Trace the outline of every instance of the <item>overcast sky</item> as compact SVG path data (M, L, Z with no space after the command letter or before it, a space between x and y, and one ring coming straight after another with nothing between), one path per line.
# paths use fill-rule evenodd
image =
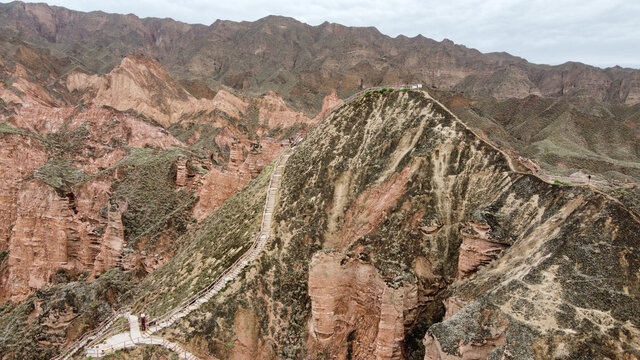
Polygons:
M216 19L252 21L271 14L289 16L312 25L328 21L351 26L375 26L383 33L392 36L400 34L411 36L419 34L438 40L446 38L484 52L505 51L536 63L557 64L569 61L578 61L602 67L618 65L626 67L640 68L640 0L397 0L267 0L108 0L44 0L48 3L82 11L100 10L117 13L132 13L140 17L168 17L188 23L212 24Z

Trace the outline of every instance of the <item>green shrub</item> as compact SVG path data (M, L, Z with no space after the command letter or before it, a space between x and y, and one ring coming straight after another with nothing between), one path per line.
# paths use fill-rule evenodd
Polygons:
M0 123L0 133L17 134L21 134L25 133L25 131L11 126L9 124L2 122L4 123Z
M82 183L90 178L84 171L84 170L74 167L71 160L67 159L53 158L35 172L35 177L43 181L49 185L57 189L68 189Z
M572 185L572 183L558 180L554 180L554 184L557 185Z

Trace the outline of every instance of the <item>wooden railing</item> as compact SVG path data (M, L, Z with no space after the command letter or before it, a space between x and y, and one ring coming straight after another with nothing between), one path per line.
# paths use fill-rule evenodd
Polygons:
M128 313L128 309L125 308L115 313L103 321L100 326L84 334L79 338L75 341L73 346L65 350L60 354L52 359L57 360L65 360L69 359L78 351L89 344L89 342L99 338L111 327L116 320L124 316Z
M279 170L282 160L288 158L289 154L285 151L278 160L271 176L262 216L260 231L253 242L250 248L208 286L181 303L169 312L159 317L152 320L156 325L150 327L150 332L156 332L163 328L170 326L176 321L187 314L180 314L191 306L195 306L199 307L198 301L205 298L209 295L209 298L225 287L229 279L233 280L239 271L243 269L247 264L243 263L253 260L265 244L270 234L270 221L266 220L271 196L270 191L279 189L274 184L275 177L280 176Z

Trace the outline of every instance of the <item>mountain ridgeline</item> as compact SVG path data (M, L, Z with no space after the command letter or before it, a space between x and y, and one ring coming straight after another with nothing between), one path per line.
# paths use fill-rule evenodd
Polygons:
M209 99L220 89L256 97L271 91L280 94L285 102L308 117L313 117L322 109L326 95L334 93L341 99L367 87L422 83L438 96L452 94L461 100L448 105L461 118L493 141L539 162L543 170L568 176L579 171L602 175L603 179L621 182L637 182L640 176L640 70L615 67L603 69L575 62L554 66L532 64L521 58L504 53L483 53L446 40L439 42L422 36L390 38L372 27L360 28L328 23L312 26L282 16L269 16L254 22L237 22L218 20L208 26L187 24L169 19L144 18L99 12L84 13L44 4L13 2L0 5L0 52L5 67L26 59L39 69L30 76L43 77L59 99L77 102L65 88L72 82L81 91L100 85L92 77L67 77L70 73L107 74L120 67L123 58L133 54L143 54L154 59L193 96L199 99ZM144 107L164 124L170 107L160 103ZM158 96L187 95L175 93L175 85L157 86ZM127 105L134 111L142 111L135 97ZM1 77L10 86L15 80L15 74L6 74ZM24 51L25 46L44 53L35 57ZM112 100L99 95L98 101Z
M331 114L295 149L286 166L274 216L273 239L240 278L207 303L162 332L164 337L183 344L196 356L236 359L312 358L443 359L491 358L546 359L562 353L565 358L630 358L640 356L637 300L640 293L636 276L640 268L637 238L640 222L635 215L617 201L590 188L548 184L533 175L513 171L505 155L475 135L440 104L422 92L398 91L384 94L372 92ZM209 244L240 249L250 244L259 214L256 192L264 194L266 173L262 175L187 236L189 245L143 283L135 309L160 314L187 294L195 292L231 260Z
M208 26L187 24L169 19L145 18L99 12L84 13L44 4L16 2L0 5L0 32L5 51L16 41L24 41L49 50L56 56L65 57L70 64L90 72L107 73L124 57L136 53L142 53L155 58L178 80L201 80L214 90L223 85L256 94L272 90L281 94L297 108L308 114L319 111L323 95L335 89L341 97L371 86L420 82L439 89L460 91L476 96L493 96L499 99L532 95L556 97L587 96L601 101L633 105L640 102L640 71L620 68L601 69L583 64L570 62L557 66L536 65L506 53L483 53L446 40L438 42L422 36L390 38L374 28L354 28L326 22L317 26L311 26L286 17L269 16L254 22L237 22L218 20Z

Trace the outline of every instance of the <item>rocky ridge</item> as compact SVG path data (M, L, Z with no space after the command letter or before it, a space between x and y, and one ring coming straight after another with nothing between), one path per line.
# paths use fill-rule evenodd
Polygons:
M379 358L384 359L549 358L561 353L566 357L631 358L639 356L635 275L640 265L636 240L640 225L638 216L613 199L589 187L550 185L533 175L513 171L503 153L476 136L437 102L420 92L395 91L391 93L371 93L332 114L302 142L287 163L274 219L274 240L249 269L244 279L165 331L164 336L184 345L197 356L225 358ZM211 261L206 256L191 260L190 253L200 253L199 245L169 262L168 266L193 266ZM152 300L153 308L171 299L173 290ZM161 288L169 273L163 272L163 278L152 280Z
M303 152L292 159L279 201L274 241L239 282L164 333L204 357L235 358L531 358L638 358L637 257L638 167L638 71L630 69L600 69L572 62L552 67L532 64L507 54L483 54L445 40L439 43L423 37L390 39L371 28L352 28L326 23L314 28L285 17L269 17L253 23L218 21L209 27L165 20L96 13L85 14L47 5L15 2L0 5L0 63L0 162L0 221L10 225L0 229L0 326L9 331L0 338L0 353L19 358L35 355L48 358L124 304L155 315L204 285L249 245L259 212L254 198L263 197L264 176L259 173L281 152L280 140L301 139L311 127L342 104L341 98L372 85L420 82L476 132L470 132L439 103L411 92L373 92L329 116L300 147ZM569 187L562 185L589 174L622 204L590 187ZM553 186L526 172L540 169L565 175ZM520 172L513 172L502 153L485 140L507 152Z

